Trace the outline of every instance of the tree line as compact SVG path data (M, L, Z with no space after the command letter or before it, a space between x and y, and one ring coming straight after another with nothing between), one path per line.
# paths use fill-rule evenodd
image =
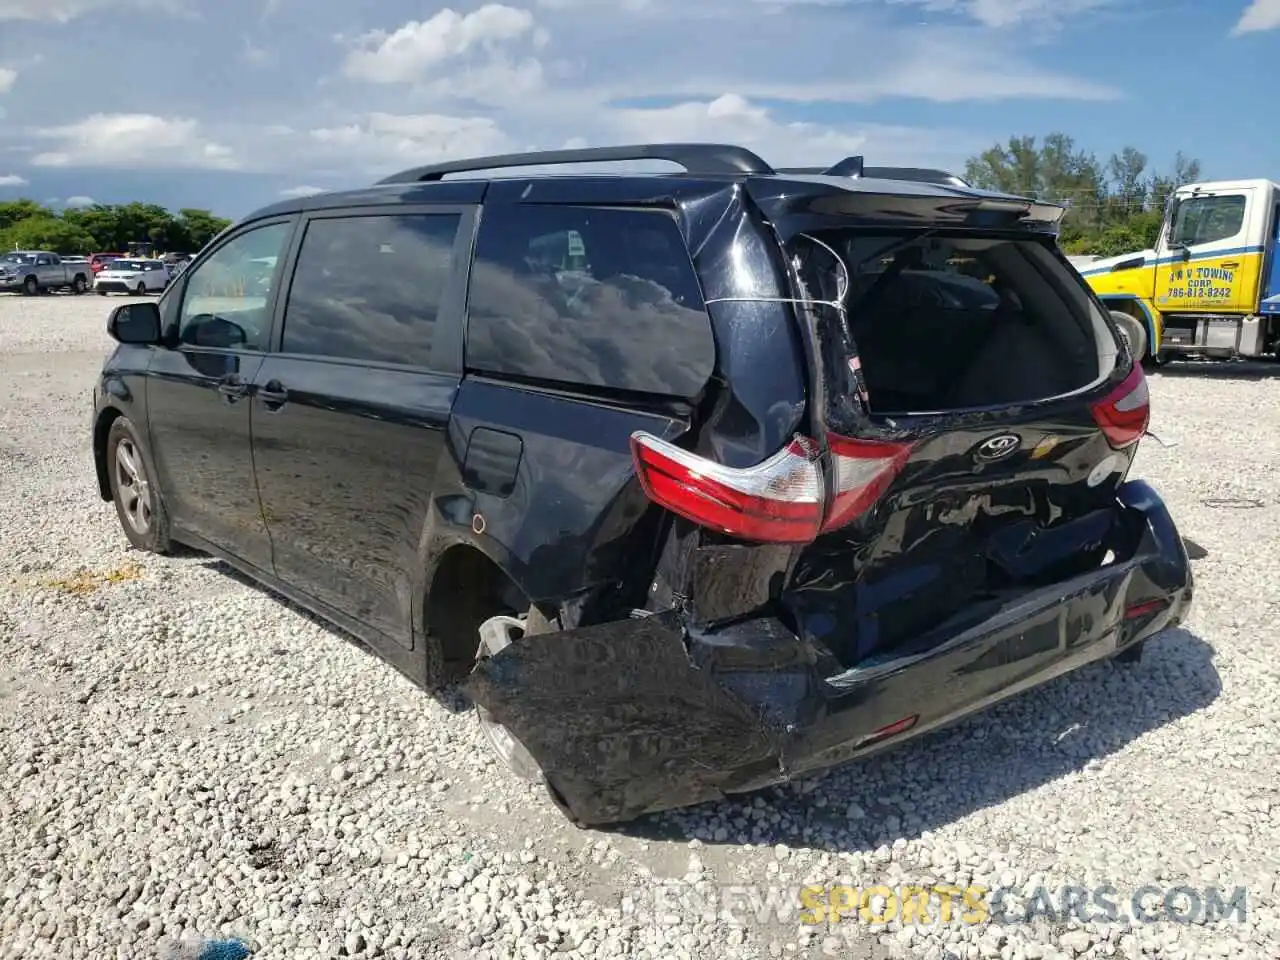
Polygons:
M1148 155L1129 145L1102 162L1096 155L1077 147L1073 138L1063 133L1051 133L1038 142L1036 136L1014 136L1004 144L997 144L966 162L965 178L976 187L1003 191L1067 205L1059 241L1068 254L1111 256L1154 246L1168 196L1179 186L1202 179L1200 161L1177 152L1170 167L1163 173L1151 167Z
M152 242L157 251L195 253L231 222L202 209L185 208L174 213L159 205L136 202L117 205L100 204L58 211L29 199L0 202L0 251L19 249L40 249L68 255L98 252L125 252L129 242Z

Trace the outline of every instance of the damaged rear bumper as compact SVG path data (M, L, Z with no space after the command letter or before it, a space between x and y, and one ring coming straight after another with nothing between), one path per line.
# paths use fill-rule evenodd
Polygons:
M752 620L709 632L693 631L678 611L523 638L479 665L467 682L468 694L520 740L541 766L554 795L574 821L586 825L612 823L763 787L856 758L955 720L1098 659L1106 658L1184 619L1193 593L1192 575L1184 545L1163 502L1149 485L1137 480L1119 488L1115 560L1088 573L1023 594L978 625L946 637L925 652L871 669L819 677L814 651L776 619Z

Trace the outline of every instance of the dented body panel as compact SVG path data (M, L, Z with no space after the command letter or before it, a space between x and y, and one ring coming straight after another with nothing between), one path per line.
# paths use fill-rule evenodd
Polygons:
M1182 621L1191 600L1192 578L1185 550L1163 503L1148 485L1138 480L1120 487L1105 542L1115 559L1072 578L1005 597L974 622L962 620L920 638L921 653L906 653L879 667L825 676L815 647L772 617L706 630L695 629L680 610L527 638L480 665L466 684L470 695L516 735L541 765L555 797L578 823L589 825L625 821L649 812L721 798L851 760L949 723L1097 659L1108 657ZM910 726L889 737L876 732L911 717Z

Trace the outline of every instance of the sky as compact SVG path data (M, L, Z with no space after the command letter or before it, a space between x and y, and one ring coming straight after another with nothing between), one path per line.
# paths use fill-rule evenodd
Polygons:
M1280 72L1280 0L509 0L498 2L259 0L0 0L0 200L26 196L58 206L140 200L238 217L285 196L362 185L400 169L440 160L519 150L677 140L730 142L754 149L774 165L820 165L861 153L869 165L927 165L962 171L965 159L1012 135L1064 132L1102 159L1130 144L1148 155L1156 171L1170 167L1176 150L1200 160L1205 178L1280 177L1280 142L1263 126Z

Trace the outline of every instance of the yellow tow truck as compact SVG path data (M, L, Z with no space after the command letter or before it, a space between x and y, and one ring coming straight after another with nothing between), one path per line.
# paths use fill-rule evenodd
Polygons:
M1192 183L1178 188L1169 200L1155 248L1080 264L1079 271L1115 317L1136 355L1156 365L1179 356L1196 355L1222 358L1280 356L1280 184L1262 179Z

